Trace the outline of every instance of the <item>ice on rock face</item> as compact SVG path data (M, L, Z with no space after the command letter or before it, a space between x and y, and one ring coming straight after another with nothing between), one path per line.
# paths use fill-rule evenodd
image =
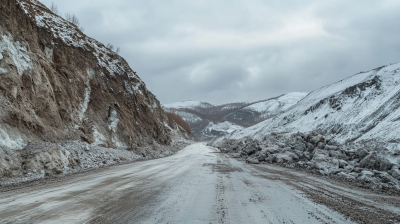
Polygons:
M114 110L113 110L109 119L110 124L109 126L109 130L114 131L112 132L116 132L117 131L117 127L119 122L119 119L116 111Z
M96 126L95 127L94 125L93 130L94 143L92 143L92 145L97 146L105 143L106 139L104 135L101 134L98 130Z
M17 68L18 72L18 73L21 77L24 71L33 69L33 66L27 50L25 46L21 43L17 41L18 42L13 42L13 39L11 35L2 35L4 36L0 36L0 49L1 58L2 60L3 56L1 53L2 53L6 51L7 52Z
M13 149L23 149L26 145L20 135L16 134L13 135L13 134L0 129L0 148Z
M8 72L7 70L0 67L0 74L4 74Z

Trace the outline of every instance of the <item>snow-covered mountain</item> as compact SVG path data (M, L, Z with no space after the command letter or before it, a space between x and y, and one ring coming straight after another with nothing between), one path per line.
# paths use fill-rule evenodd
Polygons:
M288 93L277 97L268 99L264 101L253 103L248 106L241 109L235 111L227 115L224 119L234 123L239 124L245 127L248 127L253 125L264 120L274 116L286 110L295 104L307 95L307 93L294 92Z
M213 105L208 103L197 101L180 101L182 102L177 102L169 104L165 104L164 107L174 109L188 108L205 107L209 107Z
M203 139L210 138L221 137L227 134L230 134L238 130L244 129L243 128L243 127L232 123L227 121L225 121L223 122L218 123L214 122L210 122L202 131L202 135Z
M272 99L257 103L256 103L244 108L245 109L251 110L263 113L274 113L283 111L289 108L305 97L308 93L293 92L291 93L285 94L276 98L272 98Z
M398 148L400 140L400 64L394 64L389 66L385 66L366 72L360 73L330 85L325 86L310 93L298 103L284 112L261 123L234 133L227 137L238 139L246 136L250 136L260 139L267 134L274 132L290 134L297 132L308 132L314 130L319 130L337 141L341 143L350 142L363 142L367 141L382 142L392 149Z
M207 140L216 137L220 137L222 133L228 134L230 132L222 131L207 131L210 127L211 124L214 129L215 124L222 125L227 130L230 125L232 130L239 130L245 127L251 126L280 113L294 105L308 94L304 93L293 92L265 100L249 103L251 102L243 102L220 105L213 105L208 103L197 101L186 101L169 104L165 104L164 108L181 116L190 126L195 136L201 140Z

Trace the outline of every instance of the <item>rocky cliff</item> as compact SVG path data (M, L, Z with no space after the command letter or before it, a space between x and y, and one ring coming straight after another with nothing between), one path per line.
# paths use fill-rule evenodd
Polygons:
M109 147L126 148L145 145L155 141L161 144L169 144L171 140L168 129L163 122L167 120L159 102L123 58L92 38L88 37L74 25L54 14L42 4L35 0L2 0L0 4L0 124L1 146L11 148L23 148L29 142L45 141L58 142L73 140L79 140Z
M18 150L25 149L24 154L30 147L41 148L36 144L47 143L59 144L69 142L84 143L86 149L97 147L132 150L152 144L170 145L172 134L183 134L177 125L167 126L168 120L158 101L124 59L101 43L85 35L78 27L55 14L37 0L1 0L0 5L0 150ZM4 156L4 151L0 157L0 168L8 170L15 151L8 156ZM22 161L16 160L17 165ZM1 164L6 164L5 168Z

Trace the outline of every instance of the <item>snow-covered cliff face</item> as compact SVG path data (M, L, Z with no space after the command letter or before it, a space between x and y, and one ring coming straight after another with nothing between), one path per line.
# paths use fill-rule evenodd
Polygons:
M319 130L340 143L351 142L381 142L391 149L397 149L400 142L400 64L393 64L393 65L381 67L368 72L363 72L350 77L333 84L325 86L312 92L294 106L290 108L285 112L252 127L233 133L229 138L239 139L246 136L250 136L259 139L272 132L289 134L297 132L309 132L313 130Z
M61 142L78 140L92 144L116 148L132 148L153 143L167 144L171 143L171 129L166 125L167 118L158 101L123 58L97 41L87 36L74 25L53 13L37 0L1 0L0 5L0 148L13 149L22 149L30 142Z

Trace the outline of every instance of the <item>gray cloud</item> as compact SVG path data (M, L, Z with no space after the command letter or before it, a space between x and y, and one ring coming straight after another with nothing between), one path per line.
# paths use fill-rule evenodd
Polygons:
M76 14L88 35L102 42L121 47L121 54L145 82L148 88L164 103L186 100L200 100L218 104L239 101L252 101L269 98L286 92L301 91L307 92L347 77L355 73L399 61L400 39L400 31L398 27L400 3L396 0L366 1L349 0L327 1L308 0L300 1L224 0L186 1L170 0L164 1L112 0L72 0L66 1L54 0L62 14L69 12ZM51 6L51 0L43 0L44 4Z

